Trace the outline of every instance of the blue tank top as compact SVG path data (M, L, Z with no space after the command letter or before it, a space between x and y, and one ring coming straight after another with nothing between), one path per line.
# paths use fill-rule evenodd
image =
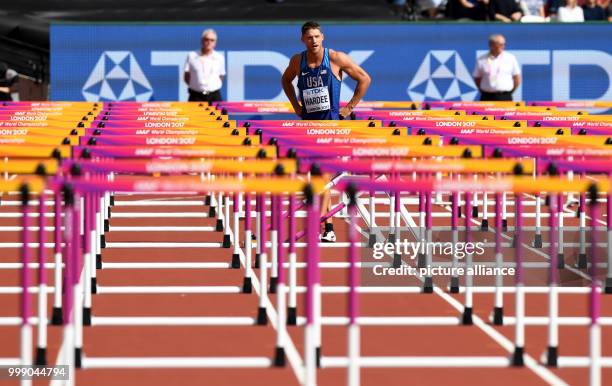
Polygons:
M301 57L300 72L298 76L298 87L300 100L303 108L302 119L307 120L339 120L339 109L340 89L341 83L333 73L331 67L329 57L329 50L325 48L322 62L320 66L314 69L309 67L307 63L307 56L306 51L302 52Z

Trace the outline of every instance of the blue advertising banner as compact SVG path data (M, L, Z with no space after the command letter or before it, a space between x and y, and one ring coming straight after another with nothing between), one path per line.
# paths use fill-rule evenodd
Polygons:
M371 75L373 81L365 100L477 100L478 94L471 76L477 57L487 51L487 39L490 34L500 33L506 36L508 51L516 55L523 71L523 84L515 93L514 100L612 100L612 26L605 24L558 24L542 25L466 24L338 24L324 25L325 46L346 52ZM228 100L285 100L279 80L292 55L303 50L298 24L249 25L119 24L62 24L51 26L51 95L53 100L113 101L118 100L187 100L187 85L182 81L184 64L189 51L199 50L201 32L206 28L214 28L218 34L217 50L225 56L227 76L221 93ZM344 80L341 98L348 101L355 85L351 80Z

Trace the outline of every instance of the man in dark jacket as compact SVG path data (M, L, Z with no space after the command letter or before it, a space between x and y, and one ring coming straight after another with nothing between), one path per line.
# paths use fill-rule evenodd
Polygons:
M491 0L489 7L489 19L493 21L500 21L508 23L520 21L522 16L522 11L519 4L516 0Z
M18 73L15 71L9 68L7 64L3 62L0 62L0 101L12 101L11 92L12 88L18 80Z

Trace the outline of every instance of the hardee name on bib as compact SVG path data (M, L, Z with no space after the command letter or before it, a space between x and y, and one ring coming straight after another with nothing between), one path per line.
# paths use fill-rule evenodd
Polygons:
M330 110L329 92L327 87L317 87L303 90L303 98L306 110L309 113Z

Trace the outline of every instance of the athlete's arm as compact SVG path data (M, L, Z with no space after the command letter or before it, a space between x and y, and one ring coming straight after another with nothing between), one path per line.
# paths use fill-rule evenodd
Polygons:
M339 67L340 71L345 73L358 83L352 97L345 107L340 108L340 115L343 117L347 117L364 96L372 80L365 70L358 65L345 53L337 51L330 52L330 60Z
M283 89L293 108L296 114L300 117L302 116L302 107L299 103L296 95L294 87L292 83L294 79L298 76L299 71L299 67L300 55L294 55L291 59L288 66L282 76L281 80Z

